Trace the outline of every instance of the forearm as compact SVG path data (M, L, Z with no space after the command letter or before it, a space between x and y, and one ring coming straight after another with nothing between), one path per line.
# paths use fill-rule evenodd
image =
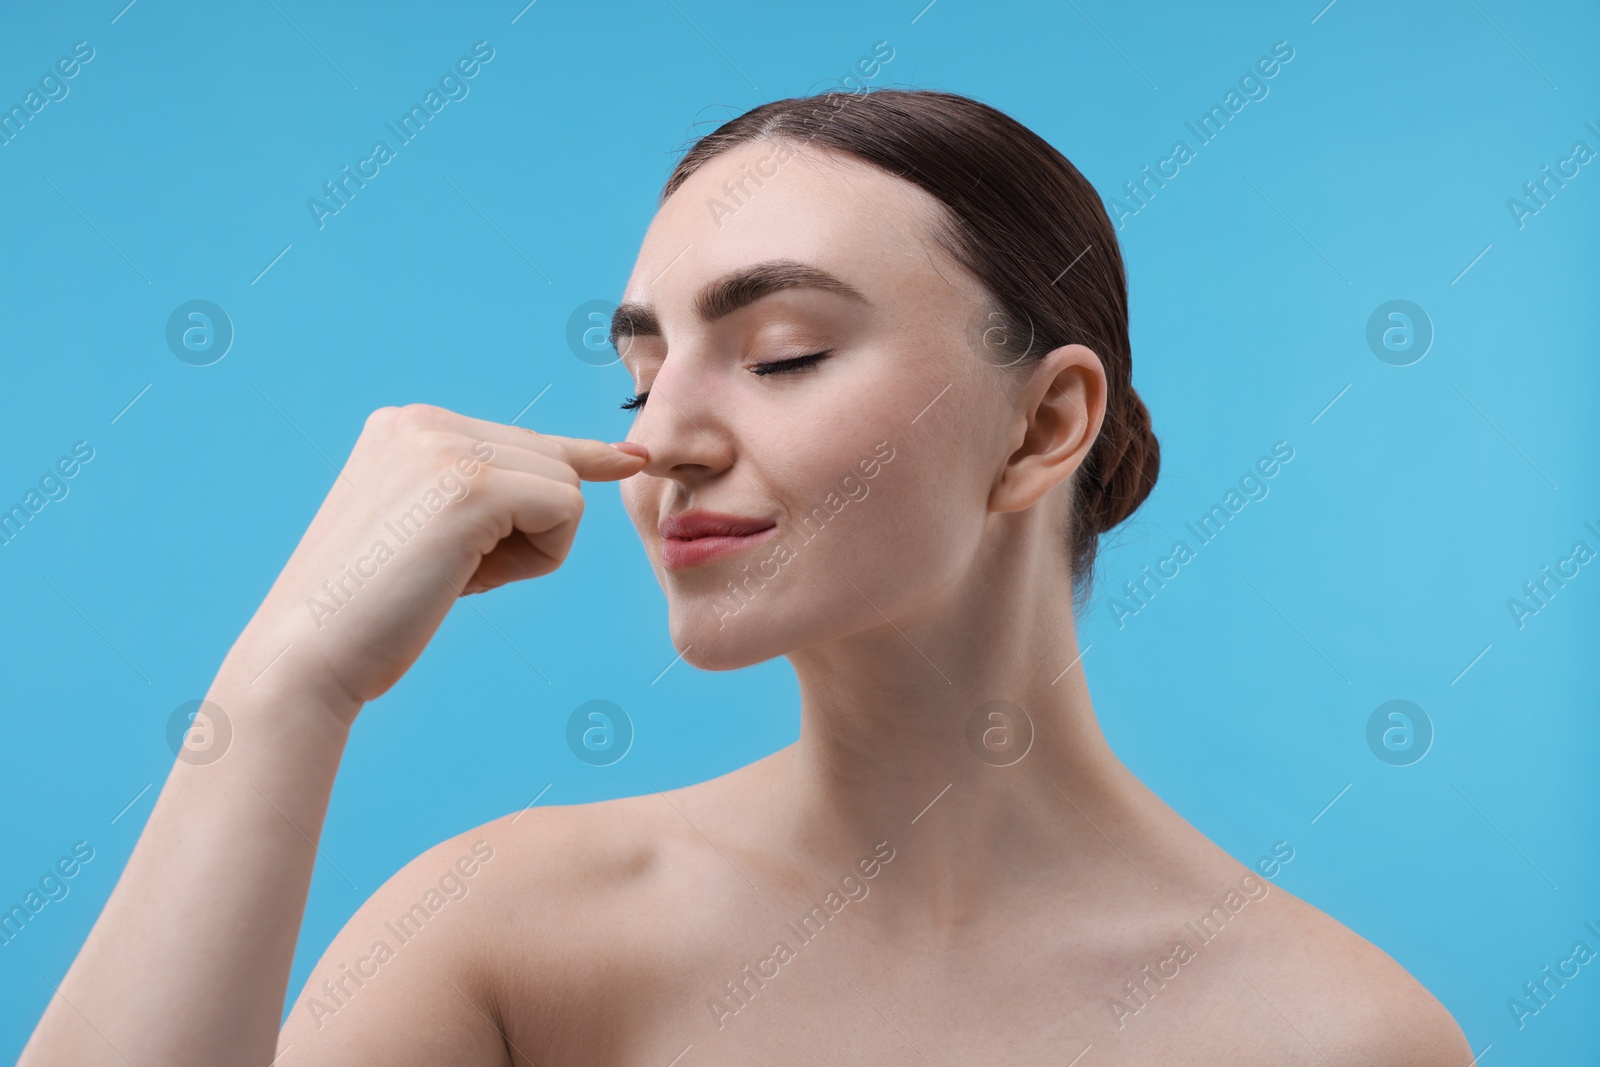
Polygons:
M223 709L233 732L224 756L204 765L177 759L117 886L43 1016L18 1066L125 1064L269 1064L272 1060L292 960L331 789L355 709L296 687L288 657L255 683L234 665L226 663L205 698Z
M581 480L616 480L637 474L648 457L587 439L558 437L470 418L427 404L373 411L339 477L206 695L225 712L233 732L225 755L210 763L176 761L115 890L23 1053L20 1067L237 1064L265 1067L273 1061L287 983L329 796L350 727L362 704L386 692L411 667L465 588L485 589L549 573L565 560L584 509ZM401 526L411 529L397 550L388 543Z

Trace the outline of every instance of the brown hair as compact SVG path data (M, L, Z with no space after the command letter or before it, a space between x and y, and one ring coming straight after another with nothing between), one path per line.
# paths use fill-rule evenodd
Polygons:
M853 156L922 188L946 208L945 225L934 236L942 248L981 282L990 299L982 331L985 349L1006 354L1000 365L1027 367L1061 344L1082 343L1100 356L1108 382L1106 415L1099 434L1072 483L1070 546L1074 603L1081 604L1089 593L1099 536L1125 520L1150 493L1159 472L1159 448L1146 407L1132 387L1125 273L1113 226L1095 189L1059 151L1014 118L966 96L933 90L877 88L784 99L759 105L694 141L674 169L659 198L664 201L706 161L734 146L762 139L812 145Z

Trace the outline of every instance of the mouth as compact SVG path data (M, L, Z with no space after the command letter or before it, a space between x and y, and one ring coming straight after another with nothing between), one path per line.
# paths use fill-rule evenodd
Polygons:
M774 520L744 517L696 510L666 518L660 525L663 566L675 570L703 564L770 540L777 536L778 526Z

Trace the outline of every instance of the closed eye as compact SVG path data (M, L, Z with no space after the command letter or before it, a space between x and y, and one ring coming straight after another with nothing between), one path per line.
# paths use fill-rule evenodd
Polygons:
M750 369L752 373L762 376L799 372L813 366L832 354L832 349L819 352L785 359L754 364ZM643 407L649 395L648 389L627 399L620 405L623 410L637 410Z
M786 373L807 368L815 364L830 355L832 350L827 350L820 352L786 359L755 364L751 369L753 373L763 376L774 373Z

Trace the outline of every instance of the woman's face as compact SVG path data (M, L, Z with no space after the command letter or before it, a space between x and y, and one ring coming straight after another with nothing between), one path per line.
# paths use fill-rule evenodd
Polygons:
M981 308L979 283L935 247L930 237L939 205L925 191L850 157L761 141L729 150L700 167L661 207L646 235L618 315L616 343L636 394L649 392L627 438L649 446L650 462L620 490L668 599L673 643L690 663L703 669L734 669L937 607L931 602L961 579L986 529L989 496L1019 422L1006 376L983 362L975 347ZM695 509L730 514L776 528L729 543L733 550L709 558L680 542L666 547L660 525ZM829 355L785 372L755 373L754 366L824 352Z

